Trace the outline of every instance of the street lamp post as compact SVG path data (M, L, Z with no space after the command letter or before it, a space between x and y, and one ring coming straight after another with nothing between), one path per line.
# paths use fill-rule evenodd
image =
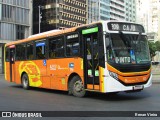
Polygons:
M41 23L42 15L41 10L41 6L40 5L38 6L39 10L39 34L41 31Z

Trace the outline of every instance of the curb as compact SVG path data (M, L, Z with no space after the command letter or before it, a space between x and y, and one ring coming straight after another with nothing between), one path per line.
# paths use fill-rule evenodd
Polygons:
M160 82L158 81L153 81L152 84L160 84Z

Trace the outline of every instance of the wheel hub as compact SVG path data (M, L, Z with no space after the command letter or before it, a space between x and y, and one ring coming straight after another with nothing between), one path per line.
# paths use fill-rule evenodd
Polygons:
M27 86L27 79L25 77L23 80L24 86Z
M78 92L82 91L83 89L83 85L81 81L77 81L74 86L75 90Z

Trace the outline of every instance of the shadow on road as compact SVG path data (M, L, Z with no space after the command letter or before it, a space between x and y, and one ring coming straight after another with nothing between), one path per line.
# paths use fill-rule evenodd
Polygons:
M109 94L105 93L91 92L87 92L87 95L83 98L78 98L81 99L93 99L107 101L125 101L132 100L145 99L151 97L152 97L149 92L149 91L144 90L140 92L128 93L124 92L120 92L117 94ZM70 96L69 96L67 91L51 90L52 89L36 88L32 87L28 90L25 90L26 91L31 92L29 93L33 92L35 94L37 91L38 93L36 94L42 94L44 95L46 93L50 93L47 95L51 96L49 95L57 95L65 97L68 96L67 98L70 97L70 99L75 99L78 97ZM23 90L24 90L20 85L13 85L9 87L16 89Z
M64 91L56 90L50 89L40 88L34 87L30 87L29 90L22 89L24 88L20 85L11 85L10 87L23 90L31 92L36 92L47 93L60 94L64 95L68 95L68 92Z
M118 94L114 94L102 93L89 93L87 97L88 98L90 98L108 101L124 101L128 100L126 101L131 100L144 99L150 97L151 97L150 94L145 91L141 91L141 92L132 93L120 92Z

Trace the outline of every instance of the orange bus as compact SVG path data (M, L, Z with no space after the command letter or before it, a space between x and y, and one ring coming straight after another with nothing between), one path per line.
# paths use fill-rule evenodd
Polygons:
M35 87L67 91L75 96L79 97L83 97L86 93L86 91L94 91L104 93L114 93L122 91L140 91L147 87L151 86L152 82L151 68L151 64L146 34L143 25L128 22L108 21L102 21L94 23L77 27L70 28L63 30L54 30L34 35L31 36L25 39L12 42L5 44L5 79L10 82L13 82L17 84L22 84L24 89L29 89L29 87Z

